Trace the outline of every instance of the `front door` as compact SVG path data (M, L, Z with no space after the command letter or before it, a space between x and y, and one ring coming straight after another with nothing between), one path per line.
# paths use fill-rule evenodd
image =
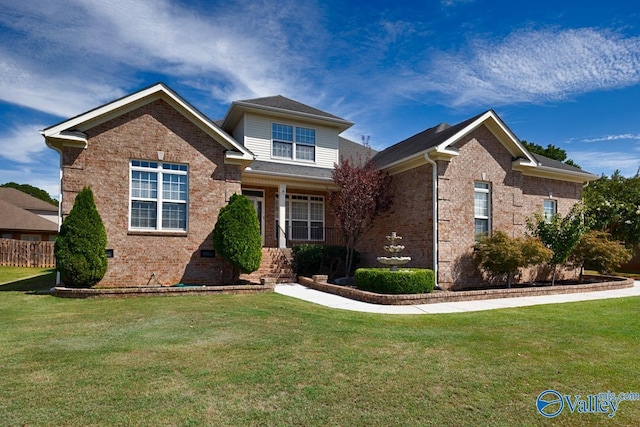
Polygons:
M252 202L257 214L262 238L262 245L264 245L265 238L264 229L264 192L261 190L255 190L243 189L242 194L244 195Z

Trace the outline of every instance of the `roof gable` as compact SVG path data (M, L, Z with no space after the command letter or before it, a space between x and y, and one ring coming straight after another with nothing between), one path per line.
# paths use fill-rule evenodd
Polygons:
M586 182L597 178L596 176L573 167L548 158L530 153L515 135L493 110L488 110L484 112L452 126L442 123L410 137L378 153L373 160L380 168L395 171L406 170L433 160L450 160L459 155L454 145L480 126L485 126L502 144L512 156L514 169L523 171L524 174L550 177L580 182Z
M163 83L159 83L101 106L52 126L41 131L48 146L59 151L64 146L72 146L86 148L88 143L87 137L84 131L156 100L162 99L227 149L225 160L232 162L252 161L254 157L252 153L232 138L216 124Z

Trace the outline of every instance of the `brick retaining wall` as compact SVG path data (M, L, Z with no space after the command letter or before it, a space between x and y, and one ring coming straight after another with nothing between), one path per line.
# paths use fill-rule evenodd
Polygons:
M299 276L297 281L301 284L310 288L356 300L375 304L390 305L408 305L447 302L469 301L502 298L578 293L618 289L634 287L634 280L620 277L606 276L590 276L590 278L602 278L607 281L574 285L564 285L537 287L502 289L492 289L468 291L436 291L424 294L402 294L398 295L384 294L379 294L327 283L326 276L315 276L311 278Z

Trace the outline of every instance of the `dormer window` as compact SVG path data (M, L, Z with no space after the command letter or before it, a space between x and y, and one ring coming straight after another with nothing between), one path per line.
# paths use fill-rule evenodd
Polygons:
M294 126L274 123L272 125L272 157L295 160L301 160L315 162L315 142L316 140L315 129Z

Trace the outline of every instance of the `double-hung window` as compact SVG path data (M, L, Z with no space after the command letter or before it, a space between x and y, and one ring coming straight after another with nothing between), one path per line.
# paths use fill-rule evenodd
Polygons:
M543 201L543 212L544 218L546 221L550 221L553 217L553 216L557 214L557 204L556 200L548 199Z
M306 241L320 241L324 240L324 198L320 196L294 195L287 195L285 204L286 218L285 230L291 240ZM276 233L278 225L276 220ZM276 202L276 210L278 204Z
M476 240L481 237L488 236L490 228L490 199L491 201L490 192L490 184L485 182L474 182L474 232Z
M315 129L294 126L282 124L272 123L272 157L291 159L296 160L315 161L315 146L316 140Z
M188 169L187 165L136 160L132 160L130 164L130 230L187 231L188 193Z

